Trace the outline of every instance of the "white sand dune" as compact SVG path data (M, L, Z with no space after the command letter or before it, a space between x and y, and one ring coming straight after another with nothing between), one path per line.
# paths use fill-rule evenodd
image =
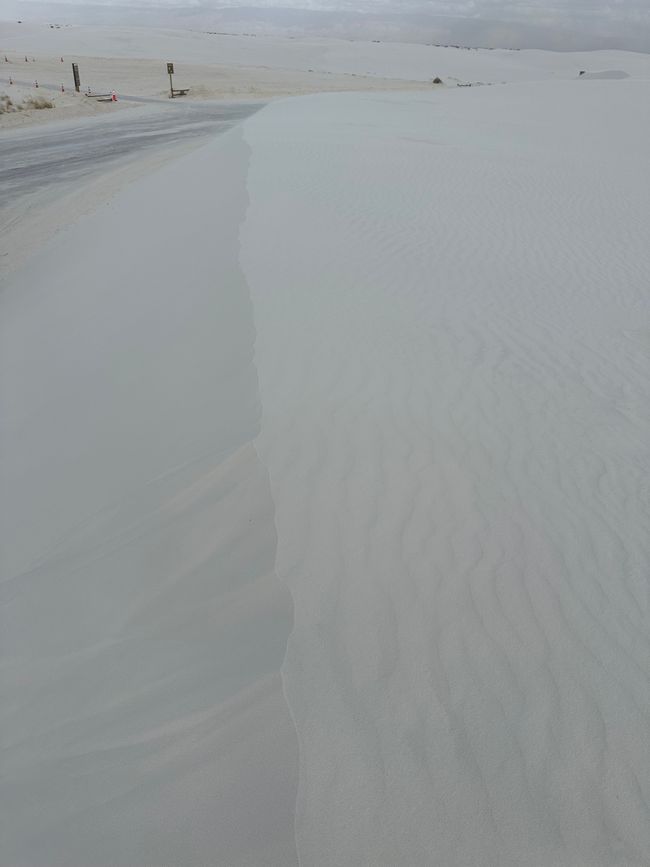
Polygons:
M434 76L498 82L539 80L553 77L574 78L578 71L591 68L627 70L632 77L650 79L650 55L619 51L555 52L532 50L519 51L479 49L468 50L436 46L386 42L376 43L324 38L296 39L266 36L230 36L183 30L78 26L52 30L45 24L17 24L4 22L1 47L21 73L30 65L21 64L24 54L56 58L64 54L66 62L81 57L111 60L117 76L124 76L135 59L175 62L182 76L183 65L222 66L224 75L238 67L257 68L259 76L267 75L270 70L335 75L373 76L388 79L430 82Z
M236 130L207 148L135 183L107 207L64 233L1 287L2 448L0 514L3 541L1 711L2 758L0 864L82 867L231 864L296 864L293 825L297 768L295 734L282 693L279 673L292 623L292 598L274 574L275 530L268 476L253 447L261 416L255 368L252 308L238 265L237 225L244 215L247 150Z
M650 636L648 616L648 485L650 426L648 319L650 188L646 165L647 115L641 122L637 108L648 96L648 88L602 82L597 90L555 84L469 91L453 103L432 97L316 97L268 108L245 124L252 155L242 255L257 319L256 355L264 417L257 450L269 470L278 532L277 571L291 589L297 611L283 676L301 742L297 840L304 865L566 865L643 865L650 850Z
M619 80L629 78L629 74L623 70L604 70L597 72L581 72L580 77L584 79L607 80Z
M231 36L186 30L74 26L52 29L45 23L0 22L0 87L19 101L25 96L46 94L54 102L55 110L14 112L0 117L0 126L17 126L88 115L110 115L130 104L119 99L117 105L98 103L73 94L70 62L79 63L83 89L144 98L165 99L168 94L167 61L175 62L175 87L189 88L188 101L207 99L266 99L319 92L375 90L413 90L439 76L447 84L498 84L557 79L571 80L595 65L615 72L622 63L631 78L650 80L650 55L612 51L557 53L534 50L517 51L459 48L384 42L380 43L333 39Z
M2 604L0 862L15 867L241 867L432 867L646 867L650 848L649 389L650 178L647 172L648 82L640 75L622 82L566 80L407 94L332 94L275 102L215 142L135 182L103 208L63 232L0 285ZM560 57L557 78L575 78L580 60Z

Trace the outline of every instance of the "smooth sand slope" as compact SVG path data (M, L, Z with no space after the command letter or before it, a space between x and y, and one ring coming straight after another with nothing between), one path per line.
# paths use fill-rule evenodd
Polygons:
M649 390L650 179L647 172L648 82L634 77L624 80L556 81L406 94L330 94L273 103L217 141L132 184L105 207L62 233L0 285L1 509L3 544L1 710L2 749L0 862L15 867L290 867L614 867L645 867L650 849ZM631 71L620 54L598 68Z
M297 762L295 735L282 694L279 673L292 623L291 596L274 574L275 532L268 476L253 446L260 419L252 308L239 267L237 228L245 213L247 148L236 130L209 147L133 184L107 207L64 234L0 288L2 439L0 515L3 541L1 711L2 758L0 864L84 867L232 864L296 864L293 825Z

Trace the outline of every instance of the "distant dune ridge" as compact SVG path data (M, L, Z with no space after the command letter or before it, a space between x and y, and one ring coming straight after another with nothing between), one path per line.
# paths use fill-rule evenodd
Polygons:
M630 77L624 70L603 70L605 71L593 72L581 72L580 76L586 79L605 80L620 80Z
M40 44L80 45L88 58L213 63L290 69L301 82L309 71L423 82L416 92L329 93L276 101L206 146L119 186L93 181L104 197L82 205L62 180L61 197L70 225L36 235L28 212L11 231L34 254L0 281L0 528L2 533L0 863L13 867L138 867L148 865L251 867L647 867L650 844L650 497L649 225L650 68L644 55L457 50L419 46L228 37L69 27ZM625 70L619 81L588 70ZM437 73L451 86L430 86Z
M435 0L403 1L359 0L352 2L337 0L285 0L281 5L271 2L194 2L143 0L133 5L106 0L94 3L78 0L56 3L16 0L3 0L3 16L7 17L93 25L181 28L264 35L290 36L294 38L317 37L450 44L499 48L538 48L564 51L610 49L650 52L650 14L643 0L628 0L616 4L615 15L599 0L556 4L550 9L546 0L530 0L526 3L499 3L494 0L478 0L468 5Z
M555 79L591 78L602 70L620 77L650 79L650 55L612 51L555 53L535 50L510 50L380 41L364 42L316 37L302 40L275 35L249 36L194 30L132 28L124 24L108 26L71 25L52 28L42 21L11 22L2 23L3 49L8 62L0 62L0 90L17 101L47 92L56 110L48 113L22 112L1 115L2 127L42 123L46 113L49 121L98 114L105 116L135 105L119 98L125 96L164 99L168 96L167 58L176 62L175 86L189 89L188 101L207 99L265 99L327 91L415 89L440 77L446 85L494 84ZM119 101L110 106L74 96L70 64L74 59L80 66L83 89L90 87L95 93L116 91ZM41 89L33 87L37 79Z

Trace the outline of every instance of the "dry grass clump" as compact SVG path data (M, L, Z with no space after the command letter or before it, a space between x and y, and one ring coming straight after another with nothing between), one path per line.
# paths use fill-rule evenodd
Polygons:
M16 107L10 97L6 94L0 94L0 114L12 112L16 110Z
M54 103L46 98L41 96L28 96L23 101L23 108L28 109L50 109L54 107Z
M54 103L46 98L39 96L29 96L23 99L21 104L14 103L10 96L6 94L0 94L0 115L13 112L30 109L50 109L54 107Z

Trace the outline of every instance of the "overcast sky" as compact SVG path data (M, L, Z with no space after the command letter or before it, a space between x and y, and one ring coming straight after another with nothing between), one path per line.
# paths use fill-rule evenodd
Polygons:
M588 48L611 47L650 51L650 0L57 0L74 5L77 18L93 15L93 8L104 7L103 20L111 12L105 7L119 7L133 20L140 14L139 9L148 8L152 18L156 7L178 16L179 21L190 14L195 24L209 22L213 18L215 23L236 25L237 20L257 24L259 29L283 27L306 32L324 32L331 28L340 36L348 27L353 35L363 35L364 26L370 37L383 36L429 41L430 33L435 40L507 47ZM0 0L0 18L4 10L47 8L43 0ZM313 15L306 15L298 10L310 10Z
M591 16L602 21L612 21L650 24L650 0L211 0L134 0L103 0L105 4L127 6L226 7L277 7L322 10L344 10L360 12L385 12L422 13L453 16L513 20L534 20L542 22L565 21L581 21ZM90 6L100 0L67 0Z

